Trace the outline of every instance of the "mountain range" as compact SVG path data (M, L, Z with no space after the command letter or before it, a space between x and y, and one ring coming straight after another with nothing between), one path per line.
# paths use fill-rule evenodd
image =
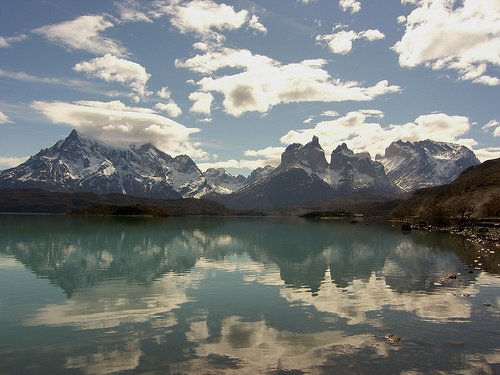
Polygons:
M431 141L429 140L414 142L405 142L400 140L393 143L386 148L384 157L377 155L375 159L382 163L389 178L392 182L402 190L406 192L413 191L417 189L450 183L458 177L460 173L469 167L480 164L473 151L464 146L452 143Z
M145 144L110 145L93 139L73 130L66 139L58 141L54 146L42 150L18 166L0 172L0 188L33 188L61 192L89 192L97 194L110 194L117 193L140 197L160 199L203 198L215 200L230 207L242 209L276 207L330 199L353 193L367 193L380 196L389 197L423 187L446 184L452 181L466 168L480 163L473 152L464 146L428 140L419 142L393 142L385 151L385 156L377 156L374 161L368 153L353 153L344 142L333 151L328 162L317 136L305 145L296 143L288 146L283 153L278 167L267 166L254 170L248 177L231 175L221 168L201 171L193 160L187 155L170 156L149 143Z
M485 161L479 165L470 167L461 173L459 177L449 184L420 189L414 192L408 199L403 201L394 209L390 213L389 217L400 219L420 217L421 218L436 219L428 216L492 218L500 216L500 158Z

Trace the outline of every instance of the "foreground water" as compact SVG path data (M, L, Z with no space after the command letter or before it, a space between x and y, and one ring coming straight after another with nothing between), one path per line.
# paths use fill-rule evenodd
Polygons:
M497 274L500 260L497 254L488 254L476 260L479 249L459 237L436 233L414 232L406 235L386 224L360 224L292 219L233 218L117 219L51 216L0 215L0 374L41 373L45 374L68 373L103 374L118 372L158 374L179 373L284 373L432 373L500 373L500 279ZM388 333L401 337L401 342L391 343L385 337ZM445 279L452 273L459 274L457 279Z

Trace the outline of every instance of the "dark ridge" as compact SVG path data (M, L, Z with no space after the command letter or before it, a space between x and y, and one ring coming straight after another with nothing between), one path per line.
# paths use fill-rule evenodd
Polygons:
M54 192L37 189L12 189L6 188L0 190L0 212L7 213L35 213L66 214L96 206L118 206L122 207L139 206L153 206L159 210L163 210L170 215L223 215L227 216L240 215L240 211L226 208L223 204L208 200L191 198L170 200L166 199L154 199L130 196L131 195L117 194L98 195L91 193L70 193Z

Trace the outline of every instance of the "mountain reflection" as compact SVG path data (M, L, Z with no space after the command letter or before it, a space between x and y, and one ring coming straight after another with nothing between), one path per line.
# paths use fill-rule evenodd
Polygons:
M33 302L26 285L11 282L12 291L0 290L0 312L11 320L0 319L0 341L9 343L7 348L0 346L0 353L5 359L0 365L0 373L29 372L27 364L51 363L55 373L69 371L97 374L120 372L149 373L336 373L363 373L399 373L404 370L427 373L429 369L451 370L481 366L489 371L495 360L494 353L483 351L485 333L494 329L496 321L484 305L498 289L499 278L491 273L476 270L464 273L464 266L473 262L474 247L461 238L435 233L413 232L408 236L387 225L370 225L282 218L178 218L156 219L0 215L0 272L0 282L10 282L9 273L28 275L48 294ZM383 337L389 332L404 336L402 345L392 345ZM493 272L498 261L496 255L482 265ZM433 285L451 273L460 273L459 279ZM467 332L467 354L461 348L465 328ZM43 358L39 354L39 345L46 345ZM24 298L22 306L17 304L18 294ZM442 362L442 358L450 358L450 363Z
M369 280L373 272L383 273L389 285L398 291L426 289L425 281L448 272L459 272L463 263L472 262L468 243L457 237L417 233L405 236L385 225L365 225L336 224L298 220L262 219L184 219L92 218L39 216L9 216L0 218L1 252L14 257L37 276L47 278L62 289L69 298L75 290L89 288L106 280L123 279L130 283L143 284L151 283L168 273L188 273L201 258L218 261L232 254L246 254L257 263L278 265L281 279L287 286L307 289L314 293L318 292L327 272L336 286L342 289L357 279Z

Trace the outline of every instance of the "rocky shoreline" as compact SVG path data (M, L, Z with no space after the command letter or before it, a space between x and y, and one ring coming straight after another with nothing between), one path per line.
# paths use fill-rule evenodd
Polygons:
M389 221L400 226L403 231L415 229L418 230L447 232L448 233L464 236L469 242L487 245L493 247L500 248L500 219L476 219L465 223L457 222L442 226L434 225L421 220L391 220Z

